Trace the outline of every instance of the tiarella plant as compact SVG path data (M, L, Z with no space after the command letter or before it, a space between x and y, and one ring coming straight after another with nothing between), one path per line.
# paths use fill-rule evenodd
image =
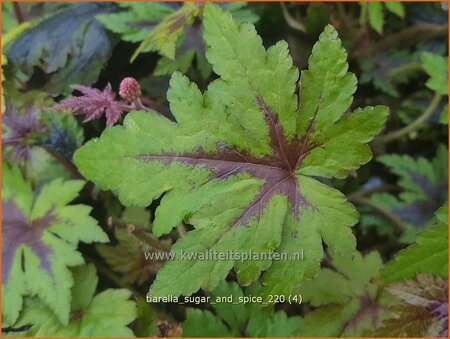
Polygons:
M12 337L384 337L448 337L448 121L447 5L439 3L371 3L165 3L145 2L109 3L2 2L2 335Z
M24 180L21 172L18 168L2 165L3 180L2 193L3 224L2 229L3 240L2 259L2 300L3 310L8 310L3 315L3 326L12 326L17 319L24 303L23 296L35 296L52 311L56 314L58 320L63 324L67 324L69 320L70 302L70 290L73 284L72 275L68 267L79 265L84 262L83 258L77 250L78 241L89 242L104 242L108 240L107 236L97 225L96 220L89 216L90 207L83 205L66 205L75 198L84 185L84 181L64 181L60 179L56 179L43 186L38 194L34 193L31 183Z
M308 68L301 75L293 65L285 42L280 42L266 50L252 25L247 23L239 25L228 14L215 5L208 4L203 8L204 38L207 46L206 57L220 78L211 83L205 93L178 72L171 77L168 99L176 122L150 112L134 111L127 115L123 125L106 130L100 138L89 142L75 153L75 162L82 174L103 189L112 189L125 205L147 206L154 200L163 196L155 217L153 232L160 237L183 221L196 227L171 248L178 258L164 264L150 290L151 295L188 295L200 289L213 290L234 267L241 285L248 286L263 273L263 294L289 294L298 289L304 279L315 276L323 256L323 240L331 252L350 257L355 253L355 239L350 228L359 220L357 212L341 193L316 178L344 178L348 173L369 161L372 155L367 144L383 127L388 111L384 106L368 107L348 112L356 87L356 77L348 71L345 51L333 26L327 26L313 49ZM271 262L267 259L242 261L226 260L218 261L182 260L181 253L200 253L208 250L219 252L232 251L236 252L281 253L293 257L297 251L305 251L305 260Z

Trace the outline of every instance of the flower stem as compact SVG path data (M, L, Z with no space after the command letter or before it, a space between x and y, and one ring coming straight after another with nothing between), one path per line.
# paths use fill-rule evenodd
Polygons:
M294 18L289 12L289 11L285 3L281 2L280 4L281 6L283 15L287 23L290 27L294 29L302 32L306 32L306 29L303 23Z
M73 163L68 160L53 150L47 147L43 146L40 146L44 149L68 171L74 179L84 179Z
M404 231L404 226L402 221L392 212L388 209L381 205L374 202L369 198L359 196L347 199L353 203L361 205L365 205L371 208L380 214L394 226L396 234L402 234Z
M430 103L426 110L414 121L408 125L400 129L378 137L375 141L378 143L388 143L395 140L400 138L410 133L423 127L424 123L430 118L438 106L441 100L442 96L436 93Z

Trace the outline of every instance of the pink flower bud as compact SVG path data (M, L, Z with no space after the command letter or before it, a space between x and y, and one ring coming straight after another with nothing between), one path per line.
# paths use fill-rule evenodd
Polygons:
M128 101L133 102L139 99L141 95L141 91L140 86L137 80L131 77L126 77L121 81L119 90L119 94L123 99Z

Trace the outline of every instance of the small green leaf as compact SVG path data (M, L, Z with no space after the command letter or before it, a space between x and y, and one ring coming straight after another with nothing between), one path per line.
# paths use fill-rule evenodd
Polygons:
M320 306L328 304L345 304L350 298L357 298L365 293L365 289L373 277L377 276L382 264L380 256L377 252L372 252L363 257L359 253L351 260L334 255L332 261L335 270L324 268L320 270L316 277L312 280L307 280L302 284L301 291L304 301L308 301L314 306ZM333 288L329 288L332 281Z
M390 315L385 311L385 307L391 297L382 292L372 281L376 279L382 266L381 256L376 252L371 252L364 257L358 253L351 259L333 255L331 259L332 268L322 268L314 279L305 281L300 290L303 300L318 308L306 315L304 328L302 332L302 336L336 337L361 336L367 331L379 326L382 320Z
M401 2L387 1L383 3L384 4L387 10L392 13L396 15L401 18L404 18L405 14L405 12L403 4Z
M426 82L426 86L432 90L440 94L444 95L448 95L448 57L443 57L439 55L428 52L423 52L421 56L423 66L426 72L431 78Z
M384 16L382 4L381 2L374 1L370 1L368 5L369 22L371 27L380 34L381 34L383 30L384 20Z
M182 7L168 16L159 24L154 28L151 32L142 42L131 58L132 62L143 50L147 50L152 46L159 51L163 55L171 59L175 58L176 43L181 36L186 25L191 25L193 22L199 11L199 7L195 4L190 2L185 2Z
M437 225L423 231L416 236L416 243L401 251L396 255L394 260L388 263L382 272L382 280L387 283L414 278L418 272L423 273L427 273L437 275L446 278L448 275L448 226L447 221L448 207L444 205L445 213L441 208L438 212L439 217L442 221Z

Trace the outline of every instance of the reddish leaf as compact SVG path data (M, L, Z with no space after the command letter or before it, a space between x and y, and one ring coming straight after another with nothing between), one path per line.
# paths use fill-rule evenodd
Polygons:
M418 274L416 279L412 280L408 280L390 285L387 289L402 302L401 304L393 306L391 310L397 317L384 321L382 327L376 332L380 336L385 336L430 337L448 337L448 283L440 277L434 277L428 274Z
M86 122L100 118L104 113L107 119L106 126L111 126L117 122L123 113L123 104L115 99L115 94L112 90L109 82L103 91L93 88L85 86L77 85L72 86L73 89L80 91L83 95L78 97L75 97L64 100L53 107L56 110L68 110L77 115L85 115L84 123Z

